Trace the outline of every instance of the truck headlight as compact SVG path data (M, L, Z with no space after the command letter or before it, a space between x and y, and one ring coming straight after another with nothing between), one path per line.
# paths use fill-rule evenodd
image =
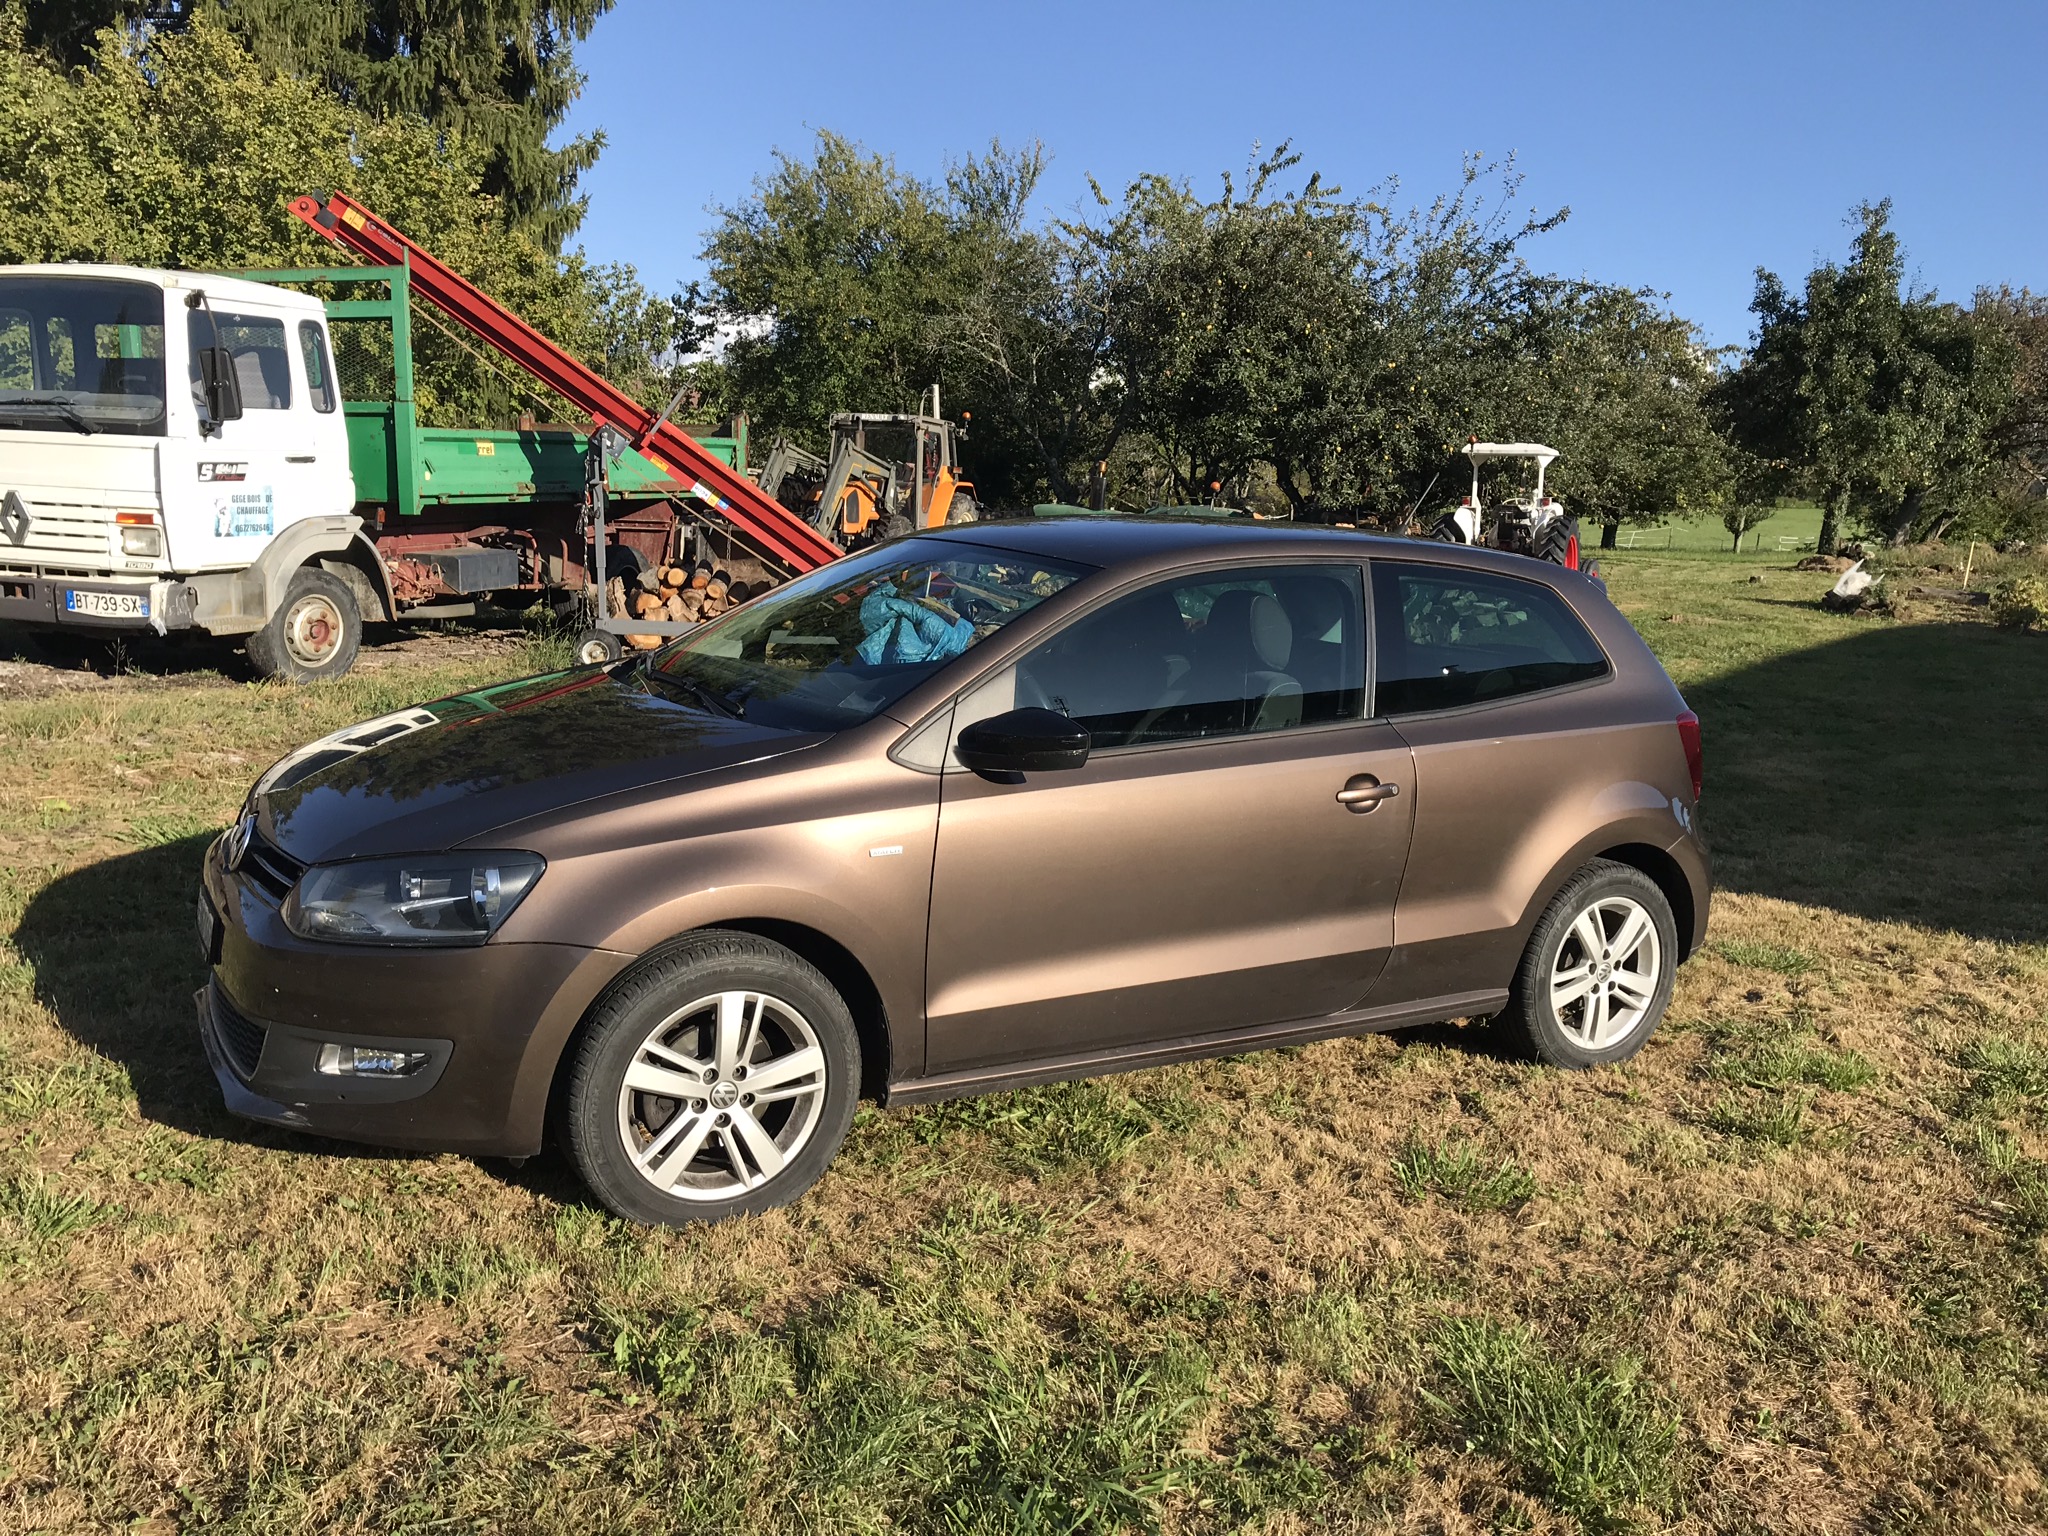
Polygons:
M282 915L288 929L302 938L371 944L480 945L496 931L542 874L546 861L528 852L458 852L450 854L364 860L312 867L303 874L283 905Z
M155 559L162 555L162 531L154 527L124 526L120 530L122 552L125 556Z

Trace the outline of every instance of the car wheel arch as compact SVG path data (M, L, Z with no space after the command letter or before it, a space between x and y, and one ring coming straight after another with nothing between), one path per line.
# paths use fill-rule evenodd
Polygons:
M866 965L838 938L806 923L781 918L737 917L702 923L674 933L634 955L587 1003L574 1025L555 1046L548 1067L548 1124L557 1126L563 1091L579 1044L593 1020L616 991L643 970L693 938L714 933L743 933L782 945L819 970L838 993L853 1016L862 1049L863 1064L860 1097L880 1100L885 1096L893 1065L899 1054L891 1037L888 1008Z
M1576 874L1594 860L1606 859L1636 868L1654 882L1670 904L1680 943L1680 963L1689 958L1694 946L1696 911L1692 888L1681 866L1667 849L1668 839L1660 844L1653 833L1664 830L1635 822L1599 828L1578 841L1567 855L1557 860L1526 902L1515 933L1518 954L1553 899Z

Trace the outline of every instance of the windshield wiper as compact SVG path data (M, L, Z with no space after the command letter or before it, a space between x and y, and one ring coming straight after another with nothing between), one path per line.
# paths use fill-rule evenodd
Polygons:
M736 705L705 685L687 676L670 674L651 664L643 663L641 669L643 676L660 686L687 694L712 712L728 718L741 718L744 712L744 704Z
M80 432L90 435L99 434L103 428L81 412L70 397L62 395L26 395L0 401L0 415L20 406L45 408L53 411Z

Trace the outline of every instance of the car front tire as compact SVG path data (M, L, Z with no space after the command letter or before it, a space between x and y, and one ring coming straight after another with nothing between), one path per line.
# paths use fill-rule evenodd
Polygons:
M571 1160L597 1199L622 1218L650 1225L680 1225L766 1210L793 1201L817 1182L846 1135L858 1100L862 1059L857 1032L845 1003L820 972L789 949L753 935L708 930L688 937L640 965L598 1005L574 1052L563 1102L564 1137Z
M1499 1022L1510 1040L1527 1056L1559 1068L1582 1069L1625 1061L1639 1051L1668 1008L1679 952L1675 920L1662 890L1641 870L1609 860L1595 860L1572 877L1546 908L1531 935L1512 984L1510 1003Z

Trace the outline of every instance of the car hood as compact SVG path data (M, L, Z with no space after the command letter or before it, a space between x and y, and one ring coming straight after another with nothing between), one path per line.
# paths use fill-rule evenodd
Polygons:
M251 795L260 833L294 858L308 863L377 855L441 851L482 837L496 827L590 799L630 791L796 750L827 738L730 719L649 690L636 666L548 674L442 700L363 723L301 748L268 770Z

